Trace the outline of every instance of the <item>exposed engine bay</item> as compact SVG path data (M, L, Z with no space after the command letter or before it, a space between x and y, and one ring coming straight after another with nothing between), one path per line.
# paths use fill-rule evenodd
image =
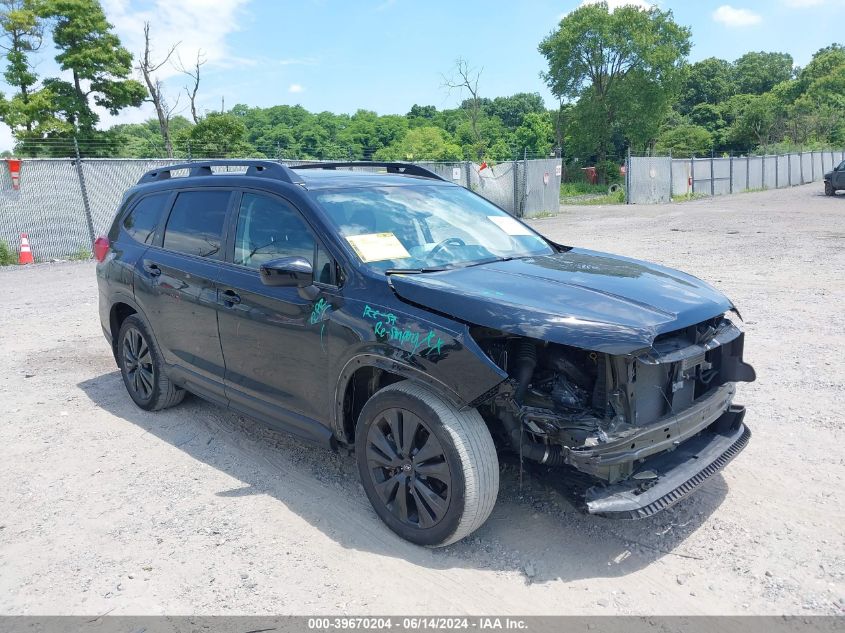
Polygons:
M472 335L491 360L510 375L495 395L479 408L492 428L500 431L512 450L524 458L551 465L571 465L609 485L633 478L653 478L643 466L648 458L672 451L707 428L738 426L744 409L732 407L735 381L754 381L754 369L743 361L743 333L727 318L720 316L656 338L651 348L625 355L611 355L503 333L489 328L473 328Z

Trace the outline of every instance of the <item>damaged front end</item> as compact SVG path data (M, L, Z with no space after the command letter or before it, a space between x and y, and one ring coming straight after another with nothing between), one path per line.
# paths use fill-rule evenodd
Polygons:
M727 318L720 316L656 337L650 348L626 354L598 352L513 335L482 327L473 328L472 335L488 356L511 377L479 409L494 429L500 429L511 449L528 459L547 465L568 465L593 477L597 483L586 492L587 512L626 519L646 517L677 502L741 451L751 435L743 423L744 407L732 404L736 382L755 380L754 368L742 361L744 334Z

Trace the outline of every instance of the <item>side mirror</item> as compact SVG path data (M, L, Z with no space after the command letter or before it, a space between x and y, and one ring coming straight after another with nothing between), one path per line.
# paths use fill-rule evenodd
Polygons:
M294 287L303 288L313 285L313 271L312 264L306 259L302 257L286 257L269 261L259 267L261 282L266 286L279 287Z

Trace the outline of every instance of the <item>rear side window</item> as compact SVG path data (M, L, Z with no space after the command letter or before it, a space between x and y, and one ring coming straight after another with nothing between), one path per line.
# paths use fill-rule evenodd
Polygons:
M161 220L163 209L169 198L170 193L162 193L148 196L139 201L124 220L123 227L130 236L137 241L144 244L151 244L157 228Z
M170 214L164 234L163 247L170 250L191 255L216 259L222 259L222 236L231 192L220 190L212 191L191 191L179 193Z

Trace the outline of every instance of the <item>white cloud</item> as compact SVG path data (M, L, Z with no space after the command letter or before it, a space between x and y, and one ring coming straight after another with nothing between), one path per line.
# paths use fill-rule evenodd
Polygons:
M301 84L294 83L289 86L288 91L295 94L304 92L304 88Z
M202 52L208 63L208 67L228 67L254 64L254 60L233 56L226 41L228 35L239 29L238 20L241 9L251 0L180 0L176 3L169 0L153 0L152 6L142 9L132 9L129 0L103 0L103 5L108 19L113 25L123 44L132 52L136 59L143 51L143 26L145 21L151 22L151 37L153 52L153 61L159 61L175 43L179 43L177 51L180 59L188 66L196 59L198 51ZM157 73L162 80L176 75L180 72L172 65L165 65Z
M758 24L762 21L762 16L747 9L733 7L729 5L722 5L715 10L712 17L717 22L719 22L729 27L741 27L750 26Z
M788 7L793 8L808 8L817 7L825 4L827 0L782 0L784 4Z

